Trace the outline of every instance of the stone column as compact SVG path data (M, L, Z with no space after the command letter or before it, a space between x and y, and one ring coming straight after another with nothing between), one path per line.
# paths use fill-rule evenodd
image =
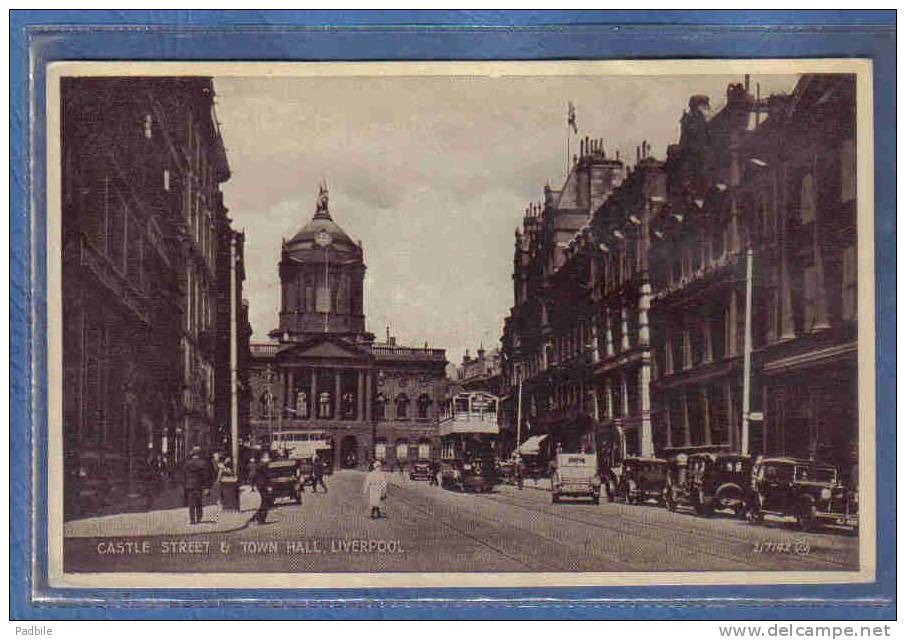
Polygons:
M288 417L294 419L298 418L298 408L296 404L295 377L295 369L288 369L288 391L289 395L285 404L288 409L294 409L295 412L288 412Z
M605 312L605 348L606 356L610 357L614 355L614 351L612 331L612 323L610 310L608 308Z
M611 419L615 418L613 410L612 393L611 380L609 376L605 378L604 384L605 404L604 410L607 417Z
M734 418L732 408L732 391L729 382L723 384L726 419L729 431L728 437L730 446L730 450L735 452L739 450L739 443L737 437L736 426L734 423Z
M654 456L654 447L651 414L651 402L650 391L652 362L651 360L649 323L648 314L650 303L651 287L649 283L645 282L640 286L639 305L639 323L638 344L643 350L641 355L642 359L640 369L639 389L641 410L640 442L640 450L643 456L650 457Z
M317 385L317 370L313 368L311 369L310 392L310 410L309 414L311 418L318 418L318 400L317 396L318 392Z
M372 389L372 376L371 372L367 372L365 376L365 418L367 422L371 422L373 418L372 415L373 408Z
M681 400L683 416L684 444L687 447L691 445L691 432L689 420L688 401L687 393L684 390L681 394Z
M342 402L341 398L342 386L342 370L338 369L335 372L335 387L334 410L334 419L339 420L342 416Z
M357 407L356 420L360 422L365 420L364 403L365 402L364 395L364 372L360 369L357 374Z
M710 427L710 408L708 388L703 385L700 389L702 401L701 411L702 415L702 422L703 444L708 445L712 445L712 439Z
M672 418L670 409L671 405L669 396L665 396L663 401L667 402L663 412L664 418L663 424L666 430L666 446L668 449L673 447L672 434Z
M620 377L621 393L621 416L625 417L629 415L628 398L628 384L625 372L621 371Z
M621 351L626 351L630 349L630 344L628 326L628 311L624 304L621 308Z
M733 356L738 353L738 296L735 284L730 292L728 319L729 317L729 325L725 341L725 349L728 355Z

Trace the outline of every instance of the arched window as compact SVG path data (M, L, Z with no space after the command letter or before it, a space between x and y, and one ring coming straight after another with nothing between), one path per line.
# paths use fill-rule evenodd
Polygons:
M396 417L399 419L408 419L409 400L408 396L405 394L400 394L396 399Z
M322 391L318 397L318 417L324 419L328 419L332 417L332 407L331 394L327 391Z
M356 413L356 400L354 392L346 391L342 396L343 418L354 418Z
M374 403L374 418L378 420L383 420L385 417L385 412L386 400L383 394L379 393L376 397Z
M430 398L427 394L423 394L418 398L417 405L417 417L420 419L426 419L430 416L428 415L430 406L432 402Z
M396 449L395 453L397 461L403 461L408 458L409 450L409 445L408 441L404 439L401 439L396 441Z

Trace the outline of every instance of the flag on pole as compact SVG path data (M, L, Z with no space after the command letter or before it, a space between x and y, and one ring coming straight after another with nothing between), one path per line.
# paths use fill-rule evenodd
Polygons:
M573 104L570 100L568 103L568 115L567 122L568 126L572 128L573 133L577 133L577 129L575 109Z

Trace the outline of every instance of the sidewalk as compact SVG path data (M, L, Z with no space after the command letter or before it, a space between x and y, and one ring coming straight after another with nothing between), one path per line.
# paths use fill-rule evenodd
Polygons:
M175 500L169 491L155 500L155 504L165 504L167 507L138 512L129 512L91 517L64 522L64 537L79 538L105 536L139 536L180 535L210 533L224 533L245 528L249 520L258 507L260 500L259 494L251 492L249 487L243 486L240 493L240 511L223 511L219 505L212 504L209 498L205 500L204 512L202 522L196 525L190 525L188 519L188 511L183 499ZM181 494L182 488L172 489Z

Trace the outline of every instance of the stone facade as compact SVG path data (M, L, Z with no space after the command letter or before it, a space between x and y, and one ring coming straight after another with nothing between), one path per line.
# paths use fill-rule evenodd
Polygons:
M326 432L333 444L332 461L335 467L362 467L376 456L391 464L417 459L436 450L436 420L439 406L446 394L445 351L438 349L400 346L388 333L386 343L375 342L374 335L366 331L363 304L364 259L361 244L352 241L330 216L326 186L322 187L314 217L292 239L284 242L279 269L282 295L279 327L271 332L271 342L252 344L251 399L251 430L258 442L268 442L275 433L288 430Z

